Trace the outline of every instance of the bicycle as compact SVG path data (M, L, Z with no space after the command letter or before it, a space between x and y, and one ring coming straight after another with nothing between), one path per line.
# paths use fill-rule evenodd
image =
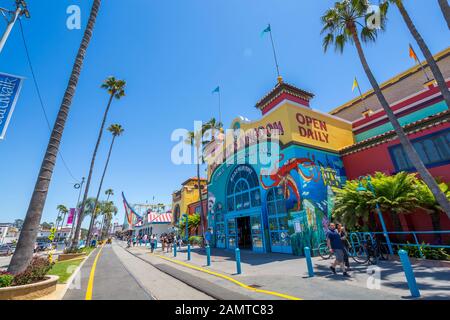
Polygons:
M369 256L367 252L364 247L365 246L356 245L358 246L349 246L348 248L344 248L348 256L352 258L356 263L361 264L365 264L369 260ZM333 257L335 253L331 253L326 241L320 244L317 250L318 250L319 255L325 260L327 260Z

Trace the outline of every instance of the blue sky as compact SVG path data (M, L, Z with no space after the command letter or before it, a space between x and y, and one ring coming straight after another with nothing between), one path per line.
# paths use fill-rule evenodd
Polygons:
M124 191L130 203L154 201L171 203L171 194L186 178L195 175L195 166L176 166L171 163L170 152L173 145L169 137L176 127L192 130L193 120L207 120L217 115L217 98L210 93L219 84L222 89L222 113L226 126L239 114L253 120L259 117L254 104L276 84L276 77L269 39L260 37L260 32L271 22L282 74L286 81L315 94L311 107L328 111L353 98L351 89L353 77L357 76L363 91L370 88L353 47L349 46L342 55L333 52L322 53L319 16L335 1L295 0L108 0L103 3L62 140L61 150L73 174L80 178L87 174L107 96L100 88L102 81L111 74L128 82L127 96L113 105L107 124L121 123L126 132L117 141L104 186L115 190L114 200L120 211L117 219L122 223L124 214L119 192ZM22 93L5 139L0 142L0 221L5 222L24 217L48 140L49 134L32 81L19 29L17 25L0 57L0 71L27 77ZM83 29L93 1L69 0L27 0L32 18L23 22L31 56L50 121L54 122L82 34L82 30L67 30L66 25L66 8L74 3L81 6ZM386 80L414 64L408 56L408 43L414 42L394 6L390 11L387 31L380 36L377 43L366 46L367 57L379 82ZM443 50L448 46L449 34L436 1L432 0L407 1L407 8L433 53ZM43 215L42 221L55 221L57 204L75 205L77 194L72 187L73 180L59 159L55 169ZM105 135L100 149L90 194L96 192L110 139L109 135ZM13 0L1 0L0 7L12 4ZM0 21L0 30L4 30L5 23Z

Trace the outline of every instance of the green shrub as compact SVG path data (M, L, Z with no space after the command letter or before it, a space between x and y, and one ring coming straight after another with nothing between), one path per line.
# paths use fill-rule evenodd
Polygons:
M14 278L13 275L10 274L6 272L0 272L0 288L8 287L11 286L12 283Z
M51 263L45 258L40 257L36 257L32 259L30 264L24 272L17 274L14 278L12 286L24 285L33 283L38 282L44 279L46 274L49 272L53 265L53 263Z
M188 238L190 245L196 245L201 246L203 242L203 238L200 236L192 236Z
M427 246L423 241L420 247L414 246L403 246L400 248L408 252L408 256L411 257L417 258L421 258L420 249L425 259L434 260L450 260L450 256L448 252L445 248L435 248ZM409 242L406 243L410 244Z

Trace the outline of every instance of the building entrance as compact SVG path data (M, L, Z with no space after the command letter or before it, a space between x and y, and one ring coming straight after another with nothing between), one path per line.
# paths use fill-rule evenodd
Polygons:
M250 218L251 217L247 216L245 217L237 218L236 221L237 221L238 241L238 247L241 249L252 249L252 242L251 231Z

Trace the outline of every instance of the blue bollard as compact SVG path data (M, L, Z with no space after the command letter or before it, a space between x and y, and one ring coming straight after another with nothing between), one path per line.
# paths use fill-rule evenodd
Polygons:
M177 246L175 243L173 246L173 254L175 258L177 255Z
M241 274L241 266L240 249L238 248L235 249L236 264L236 268L237 272L235 273L240 274Z
M308 272L309 277L314 277L314 273L311 256L311 251L309 247L305 247L304 250L307 264Z
M210 266L211 264L211 257L210 246L208 246L210 245L206 246L207 260L207 266Z
M407 252L404 250L399 250L399 252L398 252L403 268L410 292L411 292L412 297L420 297L420 292L417 286L416 280L411 266Z
M187 249L187 260L190 261L191 259L191 246L192 245L188 244Z

